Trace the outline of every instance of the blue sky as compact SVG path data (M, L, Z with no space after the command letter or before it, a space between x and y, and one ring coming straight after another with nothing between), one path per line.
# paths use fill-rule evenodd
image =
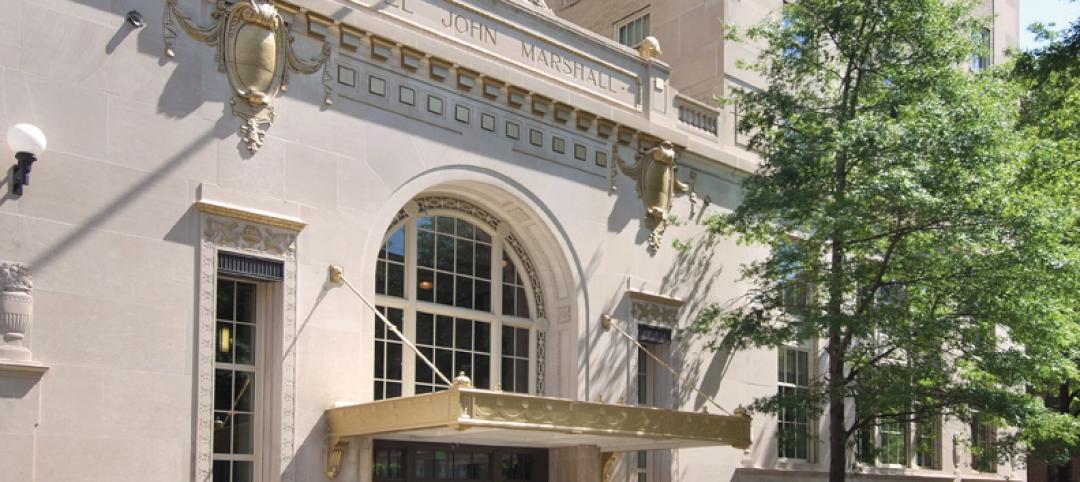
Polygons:
M1047 23L1056 22L1055 30L1059 30L1080 17L1080 1L1052 0L1020 0L1020 27L1021 33L1019 45L1023 50L1036 45L1032 34L1027 31L1027 26L1036 21Z

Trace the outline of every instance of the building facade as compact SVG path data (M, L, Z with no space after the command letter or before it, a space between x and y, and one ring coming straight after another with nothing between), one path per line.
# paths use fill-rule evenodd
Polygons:
M779 390L799 390L821 370L818 345L726 353L707 350L708 341L682 331L702 308L746 291L737 266L764 255L762 249L707 235L701 219L738 206L740 180L757 162L738 147L731 117L701 101L716 92L706 79L724 73L735 47L715 42L718 58L661 40L669 63L611 40L647 31L645 22L588 30L558 16L540 0L296 0L288 2L176 0L76 1L0 0L0 126L33 123L48 137L20 194L13 188L29 168L11 168L0 203L0 481L310 481L471 480L586 481L825 480L822 423L799 414L748 417L739 407ZM893 458L857 468L885 479L1018 480L1021 469L973 458L970 446L995 436L944 420L929 432L906 426L878 436L898 444ZM694 58L720 62L699 73ZM590 3L551 5L563 13ZM918 436L932 441L930 450L916 450Z

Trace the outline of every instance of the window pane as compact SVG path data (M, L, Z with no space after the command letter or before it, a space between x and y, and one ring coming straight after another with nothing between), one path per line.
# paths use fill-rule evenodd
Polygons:
M386 385L386 398L394 398L401 397L402 394L401 387L402 384L397 382L387 382Z
M437 238L436 257L436 268L440 270L451 272L454 270L455 240L452 236L439 234Z
M528 361L521 359L516 360L515 379L515 384L514 391L520 393L528 393Z
M445 347L453 347L454 325L454 318L441 315L437 317L436 338L436 346Z
M434 274L431 270L423 269L417 269L417 296L418 300L430 302L434 301L434 292L435 285Z
M474 334L475 338L474 347L475 351L482 352L490 352L490 326L488 323L479 321L474 324Z
M514 341L514 329L511 327L504 326L502 333L502 352L504 356L511 356L515 354L514 350L515 346Z
M455 233L455 218L449 217L441 216L436 219L437 229L438 233L446 233L451 234Z
M442 450L436 450L434 453L435 477L439 479L451 479L451 466L450 453Z
M501 377L501 385L503 390L508 391L514 391L514 368L513 359L505 357L503 357L501 365L502 372Z
M491 247L486 244L476 244L475 249L475 267L474 272L476 276L485 279L490 279L491 275Z
M253 454L253 435L252 416L248 414L234 414L233 443L233 452L237 454Z
M386 294L390 296L403 297L405 280L404 265L392 263L388 265L388 277L386 289Z
M375 284L376 294L385 294L386 274L386 267L387 263L384 261L378 261L376 267L376 280Z
M516 303L515 316L526 318L529 317L529 311L527 302L528 300L524 288L518 287L515 293Z
M402 228L394 232L388 240L386 248L387 255L387 259L401 263L404 263L405 239L405 230Z
M474 242L463 240L458 240L456 246L456 268L458 273L472 275L474 271Z
M387 369L386 378L392 380L402 380L402 345L393 343L387 345Z
M482 452L476 452L472 454L472 478L475 480L490 480L490 472L489 467L490 463L489 454Z
M252 482L253 478L253 462L245 461L237 461L233 463L233 482Z
M435 302L443 305L453 306L454 296L454 276L448 273L436 272L436 290Z
M435 234L428 231L420 231L417 234L417 261L419 266L428 267L434 267L435 251Z
M490 283L487 281L477 280L475 283L475 289L474 293L475 299L474 309L481 311L491 312L491 300Z
M529 340L529 330L521 328L514 328L515 336L515 343L516 347L515 351L515 355L521 357L527 357L529 352L528 346Z
M230 462L223 460L215 460L213 463L213 467L212 471L213 475L213 482L230 482Z
M432 478L434 474L433 469L433 453L429 450L417 449L414 453L414 477L420 479Z
M441 373L451 379L456 375L453 371L453 351L449 350L437 350L435 362L436 366ZM440 380L435 381L440 384L444 382Z
M486 355L478 355L480 354L474 356L475 363L474 367L475 373L473 379L474 386L478 388L485 389L490 388L490 357Z
M235 325L236 332L235 341L235 363L240 364L255 365L255 326L242 324Z
M456 279L455 306L469 309L473 308L474 301L473 296L473 278L462 276L458 276Z
M235 372L234 395L235 410L251 412L254 407L254 373L246 372Z
M236 283L236 307L235 320L241 322L250 323L254 323L255 307L255 285L250 283Z
M216 346L215 355L215 361L227 363L231 363L232 359L234 335L234 324L227 322L217 321L215 345Z
M432 383L434 380L434 375L429 365L418 357L415 364L416 380L419 383ZM419 348L420 351L429 360L434 361L433 349L427 348L421 348Z
M418 312L416 325L417 335L417 343L427 345L432 345L434 338L434 319L433 314Z
M217 290L217 318L225 320L234 320L234 313L233 309L235 300L235 282L219 279Z
M515 308L514 291L512 285L503 284L502 302L503 306L501 314L513 316Z
M214 416L213 441L213 453L231 453L232 429L230 419L228 412L216 412Z
M384 378L385 372L385 366L384 362L385 356L385 347L386 343L382 342L377 342L375 345L374 359L375 373L375 378Z
M217 369L215 372L215 395L214 408L217 410L230 410L231 405L232 385L232 378L233 372L229 370Z
M454 478L457 480L468 480L468 469L471 462L471 455L467 452L456 452L454 455L454 468L453 466Z
M456 375L462 373L471 379L474 376L472 362L472 355L468 352L455 352L455 365L453 373Z
M455 347L459 349L468 350L472 350L472 344L473 324L471 320L461 319L456 319L456 330Z

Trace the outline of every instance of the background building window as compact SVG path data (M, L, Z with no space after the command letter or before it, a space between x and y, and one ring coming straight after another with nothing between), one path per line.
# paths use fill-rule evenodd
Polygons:
M257 284L221 278L217 283L214 379L213 482L249 482L256 480L257 434L262 413L258 392L262 384L259 359L264 344L259 341L262 329L257 322L256 303Z
M793 409L783 408L778 415L778 456L782 458L805 460L810 460L810 421L808 412L805 406ZM809 350L800 348L782 347L778 352L779 371L778 376L778 389L780 394L804 396L809 393Z
M616 24L616 38L619 43L631 47L637 47L644 39L650 35L650 13L643 13L645 14L636 15L629 18Z
M940 453L941 431L940 417L936 416L932 416L916 423L915 434L915 443L916 465L923 468L932 469L941 469Z
M997 433L996 428L993 424L977 415L971 423L971 464L972 468L980 472L988 472L992 473L997 471L997 455L995 445Z
M379 255L376 271L376 302L381 312L408 337L414 341L419 349L443 374L452 379L462 372L471 378L474 386L486 389L500 383L503 391L530 393L532 385L535 337L529 293L529 280L520 270L515 255L505 252L510 248L487 227L456 216L439 214L410 217L387 236ZM381 399L438 391L449 388L423 360L406 352L400 341L377 320L375 330L374 399Z
M972 54L971 63L971 70L978 72L990 67L992 63L992 33L990 29L983 28L974 34L978 50Z

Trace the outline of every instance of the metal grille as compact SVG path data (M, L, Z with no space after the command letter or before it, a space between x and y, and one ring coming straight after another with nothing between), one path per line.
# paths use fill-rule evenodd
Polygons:
M262 258L221 251L218 252L218 272L224 274L228 274L258 279L279 281L283 279L284 267L281 261Z
M638 326L638 341L643 343L666 344L671 342L672 336L672 329L639 323Z

